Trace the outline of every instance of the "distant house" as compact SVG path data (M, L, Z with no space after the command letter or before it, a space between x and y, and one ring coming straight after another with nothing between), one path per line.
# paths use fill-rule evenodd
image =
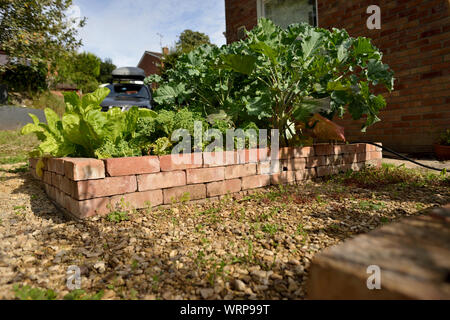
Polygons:
M295 22L307 22L325 29L344 28L354 37L362 36L372 38L373 42L384 54L383 60L394 70L396 79L394 92L390 94L383 92L387 99L387 107L379 114L382 121L369 128L365 135L360 132L361 122L352 121L348 116L337 122L345 127L347 139L351 141L364 140L378 141L401 152L430 152L441 132L450 127L450 0L388 0L384 1L348 0L329 1L325 0L225 0L226 16L226 35L227 43L237 41L245 36L244 29L251 30L256 24L259 17L269 18L277 24L283 27ZM381 29L369 29L366 22L369 17L367 10L370 4L378 4L381 12Z
M168 48L163 48L162 53L155 52L149 51L145 51L139 62L137 66L145 71L146 76L148 76L152 74L158 74L160 73L159 69L159 65L161 65L163 56L168 53Z

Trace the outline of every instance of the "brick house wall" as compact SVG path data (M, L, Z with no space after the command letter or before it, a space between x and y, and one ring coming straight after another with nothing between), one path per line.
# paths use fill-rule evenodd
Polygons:
M141 68L145 71L145 75L148 76L152 74L159 74L159 70L158 65L161 64L162 53L153 52L146 51L139 62L137 66L137 67Z
M383 60L394 70L396 79L395 90L390 94L384 93L388 106L379 114L382 121L369 128L366 134L359 132L363 121L355 122L347 116L337 122L345 127L346 136L349 141L363 140L380 141L386 146L401 152L431 152L433 143L437 141L441 132L450 127L450 0L389 0L379 1L375 0L333 1L318 0L318 25L323 28L345 28L352 37L363 36L373 39L373 43L385 54ZM256 23L257 17L256 0L226 0L227 42L237 41L236 32L238 27L244 25L250 30ZM381 7L381 30L369 30L365 25L369 16L366 12L367 6L376 4Z

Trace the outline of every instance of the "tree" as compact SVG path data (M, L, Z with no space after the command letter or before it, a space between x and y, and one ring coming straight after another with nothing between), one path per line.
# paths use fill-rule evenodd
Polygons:
M116 69L116 65L113 64L112 59L108 58L105 58L100 64L100 73L97 79L100 83L107 83L111 81L112 75L111 76L112 71Z
M100 74L101 59L92 53L84 52L82 53L76 54L75 59L73 60L71 65L72 67L70 78L83 92L92 92L98 87L98 83L97 79Z
M85 18L78 21L67 16L67 11L72 4L72 0L0 0L0 39L1 49L5 51L10 58L10 63L4 65L0 65L0 72L14 67L14 62L21 62L25 61L32 68L36 68L43 63L47 65L54 66L55 62L63 55L76 49L81 46L81 40L77 38L78 32L78 27L83 27L85 23Z
M179 39L176 43L175 48L170 50L169 54L165 55L163 59L163 63L160 68L162 78L166 79L166 72L174 68L177 61L179 57L183 54L188 53L202 45L207 44L211 45L209 36L203 33L186 29L180 34Z
M203 33L186 29L180 34L179 39L176 43L176 51L180 53L188 53L193 50L199 46L203 44L210 44L210 40L209 36Z

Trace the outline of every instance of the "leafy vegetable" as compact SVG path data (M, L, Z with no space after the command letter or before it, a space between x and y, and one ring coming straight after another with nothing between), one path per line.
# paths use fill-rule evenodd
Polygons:
M113 108L107 112L102 112L100 104L110 91L106 88L101 88L90 94L85 95L81 100L76 93L65 93L66 111L61 119L49 108L45 109L47 124L42 123L34 116L30 114L33 120L33 124L28 124L22 128L22 134L35 133L42 142L33 152L31 156L47 156L62 157L66 156L79 157L107 158L116 156L131 155L142 155L142 143L137 134L138 119L153 119L158 115L153 111L134 107L124 113L118 108Z

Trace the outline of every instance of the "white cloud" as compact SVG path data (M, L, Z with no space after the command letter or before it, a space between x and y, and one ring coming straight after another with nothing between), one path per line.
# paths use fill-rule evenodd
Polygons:
M87 16L87 24L80 32L84 45L83 50L92 52L103 58L108 57L112 58L114 63L119 66L136 66L145 50L160 52L160 38L157 33L163 34L162 46L172 46L179 35L183 30L188 29L203 32L209 35L213 43L220 45L226 43L223 34L225 27L224 0L166 0L162 1L150 0L75 0L75 7L79 8L81 12L80 16Z

